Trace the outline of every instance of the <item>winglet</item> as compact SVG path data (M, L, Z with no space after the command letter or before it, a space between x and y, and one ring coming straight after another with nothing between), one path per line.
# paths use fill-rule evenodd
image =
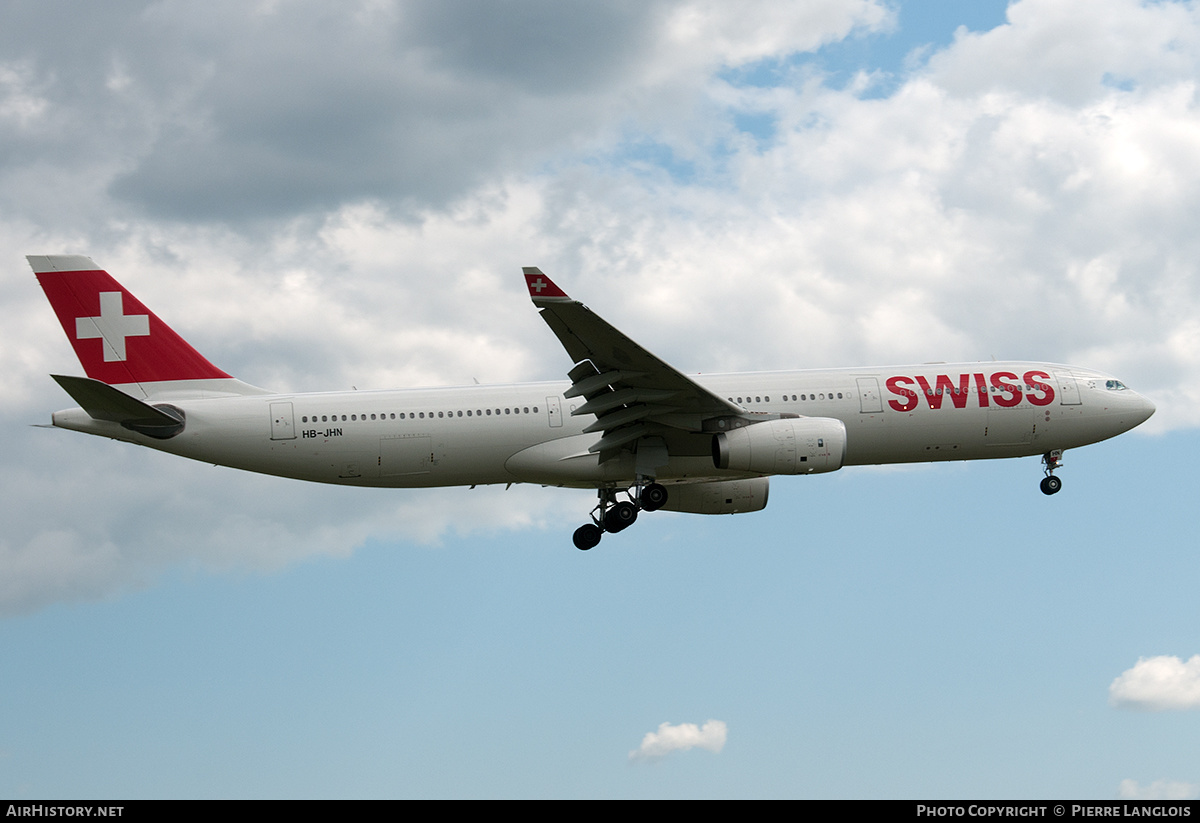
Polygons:
M535 303L542 302L559 302L571 300L567 294L536 267L523 267L523 271L530 294Z

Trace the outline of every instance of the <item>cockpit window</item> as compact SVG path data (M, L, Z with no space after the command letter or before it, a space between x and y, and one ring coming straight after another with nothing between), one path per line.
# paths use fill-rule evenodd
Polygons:
M1126 386L1122 382L1112 379L1106 380L1106 389L1108 390L1117 391L1126 390Z

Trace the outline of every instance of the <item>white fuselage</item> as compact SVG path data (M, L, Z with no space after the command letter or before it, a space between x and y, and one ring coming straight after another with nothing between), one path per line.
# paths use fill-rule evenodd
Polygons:
M583 400L563 396L570 384L561 382L384 391L234 396L182 399L153 395L147 403L167 403L183 412L187 423L179 435L160 441L89 416L81 408L55 413L55 426L117 438L193 459L252 471L311 481L375 487L424 487L522 482L591 488L634 483L636 471L632 454L602 462L587 450L601 435L582 431L597 418L570 414ZM836 418L846 425L846 465L1016 457L1081 446L1121 434L1150 417L1154 405L1112 378L1090 370L1045 363L986 362L840 370L818 370L693 376L696 383L754 413ZM654 473L660 483L746 477L745 473L714 468L711 434L667 428L661 434L670 459Z

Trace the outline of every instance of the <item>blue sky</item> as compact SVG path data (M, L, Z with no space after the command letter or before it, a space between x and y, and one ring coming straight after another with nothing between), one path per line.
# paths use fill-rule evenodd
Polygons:
M566 530L448 540L440 547L372 541L348 557L316 558L268 575L216 575L175 568L146 589L103 602L55 606L5 621L0 630L9 666L4 685L8 716L7 791L35 796L526 796L1113 797L1120 779L1191 774L1196 714L1119 712L1108 704L1108 682L1142 655L1191 651L1195 554L1185 518L1192 490L1161 478L1186 476L1196 436L1151 439L1127 437L1072 454L1064 492L1051 500L1037 493L1035 460L938 466L911 472L848 470L837 476L781 480L768 509L754 517L648 517L586 556L568 547ZM688 750L649 764L630 764L627 755L659 722L702 722L712 717L726 721L730 738L720 754Z
M1200 18L1191 4L1038 0L1006 4L864 2L744 6L733 19L705 3L611 4L583 11L525 2L481 16L466 4L366 4L335 20L310 4L124 4L96 9L87 41L60 43L65 5L11 4L0 16L0 235L9 251L3 274L10 325L0 343L14 369L0 414L13 436L0 451L0 660L0 795L8 797L1038 797L1197 796L1195 561L1191 522L1200 348L1194 216L1200 200L1200 114L1194 97ZM686 372L1008 357L1068 362L1116 373L1160 407L1143 429L1067 455L1061 495L1041 496L1037 459L878 469L774 480L765 512L728 518L654 513L585 555L569 545L593 500L588 493L530 487L359 492L246 475L29 424L70 403L46 375L79 370L22 257L25 253L90 253L216 363L252 383L294 391L558 379L569 363L526 299L518 267L535 264L631 336ZM712 720L725 724L724 745L631 759L649 732ZM1164 694L1145 688L1147 664L1180 668Z

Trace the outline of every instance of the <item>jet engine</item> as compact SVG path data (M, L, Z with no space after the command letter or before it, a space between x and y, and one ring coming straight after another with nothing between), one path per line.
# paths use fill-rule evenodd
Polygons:
M846 448L846 431L843 422L837 419L808 417L766 421L714 435L712 444L714 464L716 468L765 474L803 474L835 471L843 466Z
M671 511L702 514L730 514L760 511L766 506L769 492L769 479L765 477L736 480L716 481L687 484L674 484L670 486L668 500L662 509Z

